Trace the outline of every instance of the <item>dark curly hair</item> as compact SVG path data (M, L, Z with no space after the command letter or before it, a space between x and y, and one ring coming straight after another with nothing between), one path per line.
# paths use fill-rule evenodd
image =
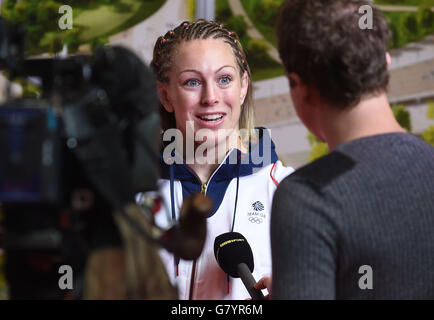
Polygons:
M325 100L334 106L343 108L356 105L365 96L378 94L387 90L389 79L385 54L391 34L387 24L381 12L368 1L354 0L287 0L281 8L277 24L277 32L280 56L288 74L295 73L307 84L314 85ZM359 13L359 8L364 5L370 5L373 13L373 29L363 29L359 27L359 22L364 13Z

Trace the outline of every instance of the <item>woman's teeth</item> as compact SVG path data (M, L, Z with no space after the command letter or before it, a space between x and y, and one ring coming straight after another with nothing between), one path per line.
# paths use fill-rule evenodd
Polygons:
M223 114L215 114L213 115L208 115L202 116L198 116L198 118L204 121L218 121L223 118Z

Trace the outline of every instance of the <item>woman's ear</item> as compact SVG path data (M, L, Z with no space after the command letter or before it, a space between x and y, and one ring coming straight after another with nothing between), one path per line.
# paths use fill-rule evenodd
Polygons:
M244 73L241 80L240 100L240 104L241 106L244 102L248 91L249 81L249 77L247 71L244 71Z
M168 88L167 84L160 82L158 82L157 87L159 98L161 103L167 112L171 113L175 111L174 110L173 106L170 101L168 94Z

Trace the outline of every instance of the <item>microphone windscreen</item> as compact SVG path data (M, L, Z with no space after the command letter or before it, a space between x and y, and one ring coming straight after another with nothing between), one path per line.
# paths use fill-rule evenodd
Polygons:
M250 246L245 237L239 233L235 232L229 232L220 235L215 239L214 246L214 251L215 257L220 267L233 278L239 278L237 266L242 263L246 264L252 273L254 269L254 265L253 254Z

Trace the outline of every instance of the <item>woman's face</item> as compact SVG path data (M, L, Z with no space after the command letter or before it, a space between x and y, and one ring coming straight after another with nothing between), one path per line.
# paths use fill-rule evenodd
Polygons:
M186 138L187 121L191 121L194 126L195 137L199 130L208 128L213 135L213 141L207 141L207 145L210 143L214 145L221 143L223 138L216 133L221 129L232 130L237 129L242 105L246 96L248 87L248 76L246 71L241 77L231 46L220 39L200 39L182 43L177 46L172 54L172 64L168 75L170 80L168 84L160 83L159 88L160 99L167 112L175 112L176 126Z

